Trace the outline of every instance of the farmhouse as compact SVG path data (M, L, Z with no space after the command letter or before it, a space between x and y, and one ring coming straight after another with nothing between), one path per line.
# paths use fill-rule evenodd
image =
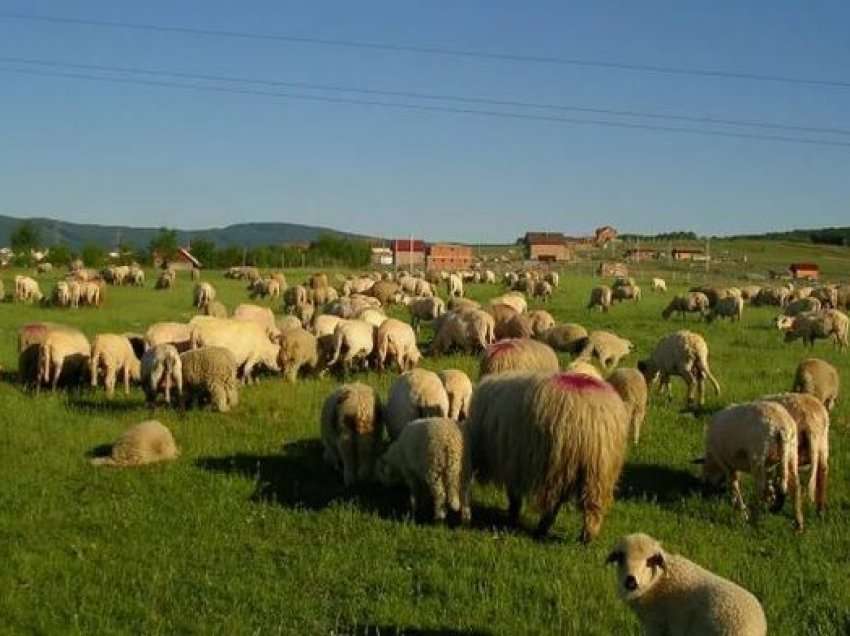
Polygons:
M602 277L627 277L629 273L628 267L622 262L602 261L597 270L597 274Z
M426 261L426 270L458 270L472 268L473 252L471 247L456 244L438 243L429 246Z
M173 257L168 260L154 251L153 262L156 268L161 268L168 267L177 270L188 270L202 267L201 263L189 252L188 248L178 247Z
M700 249L686 248L673 248L671 251L671 256L673 260L680 261L704 261L706 258L704 251Z
M818 279L820 271L818 264L807 262L799 262L797 263L792 263L788 269L792 277L796 279Z
M654 260L659 258L658 250L646 248L633 248L625 251L625 259L632 262L636 262L648 260Z
M566 261L571 259L571 251L567 244L566 238L562 233L556 232L527 232L522 240L526 247L527 257L530 260L543 261Z
M391 249L387 247L371 247L371 264L375 266L389 266L393 264L393 253Z
M392 250L394 263L396 267L423 266L425 262L425 255L426 247L424 241L411 239L396 239L392 241Z

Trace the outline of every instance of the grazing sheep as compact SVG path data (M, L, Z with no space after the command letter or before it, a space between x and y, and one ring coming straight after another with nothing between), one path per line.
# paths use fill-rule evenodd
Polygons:
M446 391L449 401L449 406L448 417L456 421L461 422L467 418L473 390L472 384L468 376L465 372L455 369L447 369L437 372Z
M64 325L48 322L27 323L18 329L18 378L26 386L38 386L40 377L39 366L40 347L50 333L58 331L63 331L73 334L81 341L86 338L78 329Z
M558 372L559 368L559 362L557 356L551 347L541 342L527 338L514 338L500 341L487 347L485 354L480 364L480 376L516 371Z
M496 284L497 281L495 272L491 270L484 270L482 277L482 282L486 284ZM557 287L556 283L552 284ZM553 273L556 275L557 277L557 273Z
M762 606L753 594L736 584L709 571L680 555L666 552L658 541L645 534L632 534L620 538L606 561L617 565L619 596L636 614L646 634L672 636L767 636L767 623Z
M159 391L164 392L166 403L171 404L171 387L175 386L178 397L182 397L182 388L183 380L181 359L178 350L172 344L160 344L146 351L141 360L140 370L141 384L146 396L147 405L153 406L156 402Z
M531 338L533 335L533 324L529 314L518 314L514 312L513 316L499 324L495 324L494 318L494 337L496 341L511 338ZM503 315L507 312L498 312ZM503 304L499 307L505 307Z
M464 292L463 281L459 275L455 273L451 273L446 281L447 293L450 298L455 297L464 297Z
M779 492L775 494L776 500L772 509L777 512L781 508L790 488L793 497L795 522L798 531L803 529L802 505L798 475L798 443L795 421L784 407L775 402L760 400L749 403L732 405L715 414L706 427L703 478L707 483L718 486L728 481L731 489L733 506L747 516L747 508L740 489L739 472L748 472L753 475L756 494L756 510L760 509L762 501L768 493L768 472L775 465L779 465Z
M817 512L823 512L826 507L826 495L829 464L829 413L820 401L814 396L803 393L783 393L766 396L760 399L778 403L786 409L797 425L798 461L800 468L808 466L811 470L807 490L809 500L815 504Z
M522 293L513 291L515 292L509 292L500 296L490 299L489 304L493 306L501 304L506 305L513 308L516 312L521 314L527 312L527 302Z
M476 309L461 314L460 318L466 329L466 344L472 351L481 351L491 344L495 341L495 323L492 316L483 310Z
M329 368L339 364L343 373L349 372L355 362L361 362L364 369L368 367L368 359L374 348L374 336L375 328L369 323L359 320L341 321L336 327L333 334L333 352L327 365Z
M65 383L77 382L82 380L84 373L88 370L91 347L87 339L82 333L68 329L49 330L38 349L38 381L36 385L38 391L42 385L50 386L55 391L61 379Z
M162 290L168 290L174 287L176 280L176 271L168 269L160 273L155 284L155 289Z
M838 287L833 285L825 285L812 290L810 296L820 301L823 307L826 308L838 309L839 301Z
M447 417L449 412L449 398L445 388L439 377L436 373L420 368L402 373L394 382L390 388L385 414L385 418L390 439L394 440L398 438L403 428L410 422L416 419L426 417Z
M560 278L559 273L555 271L547 271L544 276L544 280L549 283L550 283L553 288L559 288Z
M406 323L395 319L386 319L377 329L375 333L375 357L378 370L382 370L393 361L397 364L400 372L411 370L419 363L421 356L416 341L416 335L412 327Z
M104 381L107 397L111 398L114 394L117 375L122 374L125 395L129 394L130 380L140 381L140 363L128 338L122 335L114 334L98 334L91 345L90 364L91 387L96 388L100 370L104 371Z
M472 476L468 451L464 442L464 434L456 421L443 417L432 417L413 420L407 424L379 461L377 472L383 484L390 485L402 480L410 490L410 503L414 516L420 510L424 499L429 499L432 506L434 520L438 522L445 520L449 511L460 514L463 521L468 521L471 517L470 496Z
M193 304L196 308L201 309L205 308L209 303L215 300L216 292L213 286L207 282L200 282L195 285L193 293Z
M179 352L187 351L191 346L191 341L192 325L174 322L158 322L150 326L145 333L145 340L147 348L153 348L161 344L171 344L175 346Z
M183 401L184 409L197 400L198 404L209 398L214 409L221 412L227 412L238 404L237 361L229 350L222 347L209 346L190 350L179 355L182 369Z
M555 351L575 354L585 345L588 334L587 330L581 325L573 323L566 323L552 327L541 334L540 339L554 349Z
M536 281L533 287L532 296L546 302L550 299L553 293L553 286L547 281Z
M266 332L270 340L275 340L280 334L273 311L269 308L256 305L244 303L237 306L234 311L232 318L236 320L252 322L262 327Z
M38 274L45 274L53 272L53 265L48 262L42 262L37 265L36 270Z
M170 430L159 422L154 420L148 420L134 426L125 431L111 447L109 455L104 457L96 457L91 460L91 464L119 467L129 467L140 466L158 462L176 460L180 454Z
M776 288L761 288L756 296L752 299L752 303L757 306L767 305L784 307L788 304L790 296L790 291L784 287Z
M682 320L684 320L687 313L697 313L704 317L706 316L710 308L710 303L708 298L703 292L689 292L685 295L675 296L668 305L662 312L662 317L666 320L675 312L679 312Z
M707 322L711 322L716 318L729 318L731 322L738 322L742 319L744 304L743 298L736 296L726 296L726 297L718 299L717 303L709 311L706 315Z
M311 330L316 337L320 338L325 336L332 335L337 325L344 321L344 319L338 316L330 314L322 314L317 316L313 322ZM301 328L300 320L294 319L294 328ZM281 332L285 329L281 328Z
M613 288L612 293L612 302L621 302L625 300L632 300L637 303L640 300L642 295L640 287L636 285L620 285Z
M597 536L623 466L627 442L627 414L622 401L611 386L605 382L586 375L567 373L508 373L485 378L474 392L469 418L465 424L473 468L477 478L504 486L509 500L509 517L514 524L518 522L524 497L532 496L542 514L537 529L539 537L547 534L563 503L575 496L583 512L584 522L581 537L586 543Z
M377 281L367 290L366 294L378 300L382 306L388 306L392 304L401 302L403 298L403 293L399 284L392 281Z
M667 288L666 281L660 278L653 278L651 283L653 292L666 292Z
M356 313L354 317L356 320L360 320L369 323L376 329L379 327L388 319L385 313L381 309L369 307L367 307Z
M315 315L315 306L312 302L308 302L295 307L294 314L300 321L304 328L309 328Z
M635 445L639 442L640 432L645 417L647 405L648 389L644 376L638 369L626 368L615 369L607 379L621 397L628 411L630 427Z
M539 309L528 312L528 316L531 326L532 336L539 339L546 332L556 325L555 321L552 315L548 311Z
M294 313L296 308L305 304L308 302L308 291L306 287L300 285L296 285L286 289L283 295L283 304L284 310L288 313Z
M412 297L406 297L403 302L410 309L412 325L418 334L420 330L421 321L434 321L446 312L446 306L444 301L440 298L436 296L416 296Z
M514 318L520 314L511 306L504 304L492 304L492 302L486 310L492 315L494 320L494 335L497 340L511 336L507 333L509 329L513 329L513 327L509 327Z
M822 308L822 304L817 298L811 297L806 297L790 302L785 308L782 315L793 317L803 313L812 312L820 312Z
M191 323L191 338L192 348L209 347L222 347L230 351L240 372L243 383L249 383L255 381L253 373L256 367L263 366L274 372L280 371L277 363L279 346L270 341L267 330L255 322L232 319L220 319L196 316Z
M318 340L315 335L300 327L284 331L279 335L279 343L278 364L287 382L295 382L300 371L305 370L313 372L319 370L320 360Z
M587 308L588 309L598 308L604 312L608 312L612 302L612 291L610 287L603 285L592 288L590 299Z
M581 349L578 357L584 359L598 359L604 370L608 371L616 367L620 361L634 350L634 346L630 341L620 337L611 332L602 330L591 331Z
M569 363L565 369L566 372L588 375L600 380L604 380L603 376L597 368L591 363L581 359L577 359Z
M202 308L202 314L208 316L219 318L228 318L228 311L226 306L222 303L218 301L211 301Z
M848 333L850 329L850 319L842 312L833 308L815 313L804 313L794 317L790 325L785 331L785 343L792 342L798 338L813 348L816 339L831 337L838 348L842 351L849 346Z
M800 362L796 370L792 391L796 392L812 394L823 403L827 410L831 411L835 405L839 395L840 381L837 369L826 361L816 358L809 358Z
M321 415L321 437L324 448L323 460L336 470L343 472L343 480L346 487L353 485L357 481L364 482L372 478L383 432L382 408L379 397L370 386L360 383L345 384L338 388L325 400Z
M700 408L704 403L706 378L711 382L718 396L720 395L720 385L710 370L708 359L709 353L705 340L698 334L685 330L680 330L662 338L649 358L639 362L638 367L645 377L647 386L651 387L656 378L660 378L660 387L671 398L670 376L677 375L682 378L688 386L687 399L688 406L692 406L695 399Z
M15 293L14 298L16 302L40 302L44 297L40 289L38 282L27 276L17 275L15 278Z

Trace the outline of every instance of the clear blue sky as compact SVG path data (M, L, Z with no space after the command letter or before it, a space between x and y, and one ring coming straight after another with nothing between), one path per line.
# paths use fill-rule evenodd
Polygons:
M48 215L71 221L199 228L245 221L283 221L325 225L364 233L478 241L510 241L529 228L579 234L609 222L623 231L650 232L683 229L712 234L850 224L850 149L401 110L0 73L0 213L25 216ZM593 2L477 0L323 2L227 2L212 0L136 2L13 0L0 3L0 11L217 29L724 70L850 82L850 4L846 1ZM267 79L763 121L850 129L850 89L496 61L255 40L0 20L0 55ZM0 63L1 68L31 68L21 64Z

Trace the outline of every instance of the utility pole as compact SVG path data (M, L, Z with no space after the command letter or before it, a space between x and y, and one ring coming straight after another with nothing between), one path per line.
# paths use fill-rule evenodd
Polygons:
M710 237L706 237L706 251L705 270L708 274L710 267Z

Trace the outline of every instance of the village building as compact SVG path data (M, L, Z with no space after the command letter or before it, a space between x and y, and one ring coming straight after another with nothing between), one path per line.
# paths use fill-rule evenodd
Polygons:
M385 266L391 266L393 263L393 253L391 249L387 247L372 247L370 260L372 265L380 267Z
M188 248L178 247L173 257L168 260L155 251L153 257L153 263L155 267L163 269L167 267L176 270L183 270L200 269L203 265L189 252Z
M671 251L671 256L673 260L680 261L705 261L707 258L703 250L690 248L673 248Z
M597 269L597 274L602 277L611 277L615 278L622 277L627 277L629 274L629 270L627 265L621 262L602 261Z
M659 258L659 254L657 250L648 248L632 248L627 250L624 255L625 259L632 262L637 262L649 260L655 260Z
M793 279L810 279L815 280L819 278L820 272L819 267L817 264L809 262L800 262L796 263L792 263L788 269Z
M566 236L559 232L527 232L522 240L526 248L526 256L528 260L550 262L556 262L567 261L572 258L572 251L567 244Z
M412 239L394 239L392 243L393 260L396 267L400 268L415 267L421 267L425 265L426 247L424 241Z

